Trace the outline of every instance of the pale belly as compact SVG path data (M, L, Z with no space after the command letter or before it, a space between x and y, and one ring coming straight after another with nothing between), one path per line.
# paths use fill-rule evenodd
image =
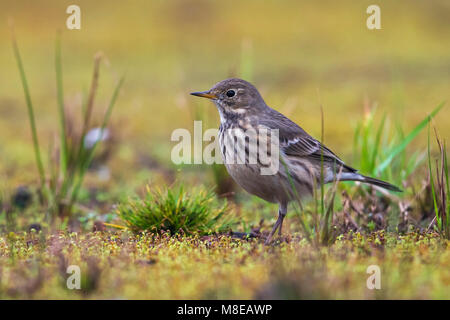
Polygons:
M300 199L311 195L311 191L307 186L295 182L279 172L273 175L261 175L260 166L251 164L225 164L226 167L229 173L236 182L238 184L249 193L257 196L267 201L274 203L286 203L297 198Z

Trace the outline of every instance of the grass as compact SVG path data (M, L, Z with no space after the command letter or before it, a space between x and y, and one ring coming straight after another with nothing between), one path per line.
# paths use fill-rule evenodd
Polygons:
M435 131L436 140L439 152L434 167L432 162L432 158L430 150L430 140L428 147L428 160L429 176L435 217L434 218L432 224L437 232L447 239L450 239L450 188L447 157L446 143L440 139L437 132ZM430 134L428 130L428 140Z
M387 125L387 117L385 113L377 127L374 121L376 108L373 108L367 112L363 120L357 124L354 135L354 148L353 155L355 167L359 168L362 173L399 184L406 180L417 168L424 160L426 151L416 151L411 154L406 151L408 146L427 126L431 119L437 115L444 105L443 101L425 118L406 135L404 133L404 129L399 122L396 125L396 132L392 134ZM400 175L395 173L400 171Z
M389 135L390 131L385 128L386 115L383 116L379 125L375 127L374 120L376 108L369 111L364 119L356 127L354 137L354 153L358 159L356 167L364 174L376 177L381 177L387 181L397 181L397 183L406 183L407 178L418 168L423 158L420 152L416 152L411 156L407 156L406 148L426 127L433 118L443 107L445 103L441 103L407 135L403 134L403 128L397 123L397 134ZM314 188L312 203L305 207L300 198L293 202L294 211L300 223L304 237L312 244L319 246L332 244L343 230L337 226L335 201L338 190L337 178L327 189L323 183L318 187ZM438 140L441 155L440 164L436 164L438 180L437 188L431 182L431 187L437 228L444 236L448 237L448 189L448 169L446 158L445 146ZM384 201L392 203L399 202L396 198L389 197L387 192L378 188L374 188L383 192ZM324 135L324 124L323 109L321 105L322 132L321 137L322 144ZM374 221L366 221L368 231L373 231L375 227ZM372 197L376 203L378 196L365 193L365 197ZM321 181L323 181L323 162L320 171ZM431 164L429 164L431 180L433 179ZM396 215L385 210L384 215ZM291 178L292 189L296 189L294 185ZM440 189L438 198L436 188ZM353 193L355 188L348 189ZM339 177L340 171L335 175ZM338 206L342 210L342 205Z
M28 83L25 73L22 61L16 39L13 27L11 27L12 32L12 43L15 56L20 74L21 79L25 97L28 114L29 121L32 135L34 152L35 154L35 161L38 169L40 181L41 189L45 190L44 189L45 185L45 173L40 152L40 149L37 132L33 106L29 90Z
M230 218L227 209L226 203L219 203L213 191L198 189L194 189L187 192L183 186L176 188L172 188L151 190L148 186L145 199L129 200L128 202L120 204L117 210L120 217L131 230L140 232L144 231L156 233L162 232L170 232L170 234L176 234L180 233L190 235L196 234L205 235L215 233L223 233L231 230L232 225L235 224Z
M49 164L49 176L47 176L42 160L36 127L36 123L33 104L31 99L26 75L14 32L12 30L12 44L20 75L24 92L35 154L35 159L40 179L40 190L45 201L48 205L48 221L52 222L58 217L68 217L72 215L73 206L77 200L80 188L87 170L92 162L97 145L101 141L123 82L123 77L117 84L109 104L104 114L99 130L99 135L91 146L86 146L86 138L91 125L91 118L98 82L101 55L97 54L94 60L94 69L91 88L87 104L83 109L83 116L82 129L80 133L72 131L70 136L67 128L68 122L73 121L67 117L64 102L60 34L58 33L55 44L55 59L56 81L57 100L60 130L59 134L60 142L59 146L54 146L50 153L56 153L56 157L50 157ZM71 123L72 127L79 125Z
M325 188L323 148L321 150L320 187L313 178L313 206L311 211L304 207L300 194L293 183L293 179L286 164L282 162L283 167L286 172L292 189L296 195L292 203L294 211L300 222L304 237L313 245L317 247L324 245L325 246L331 244L335 241L337 234L334 234L332 225L334 214L334 205L337 189L338 182L341 171L336 172L336 178L326 194ZM322 104L320 102L321 118L321 136L320 141L322 145L325 145L324 140L324 117Z

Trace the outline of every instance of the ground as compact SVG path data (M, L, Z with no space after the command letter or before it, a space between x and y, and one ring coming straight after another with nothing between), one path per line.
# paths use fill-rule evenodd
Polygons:
M401 236L379 232L364 236L351 233L341 237L331 247L316 248L294 236L289 237L282 242L268 247L260 241L235 239L227 236L211 237L179 237L144 235L135 237L126 232L100 232L84 234L59 233L42 240L34 234L23 237L10 236L0 240L0 249L3 278L0 293L0 298L24 298L45 299L49 298L94 299L317 299L449 299L450 271L450 253L448 242L440 239L438 235L411 233ZM78 265L81 269L81 290L67 290L66 283L71 274L66 272L69 265ZM368 289L367 282L372 273L366 270L373 265L380 267L381 289Z

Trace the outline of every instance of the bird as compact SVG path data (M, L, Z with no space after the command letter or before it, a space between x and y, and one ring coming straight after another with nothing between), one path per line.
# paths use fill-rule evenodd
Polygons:
M283 221L287 213L288 204L292 201L305 198L314 194L314 189L321 185L335 181L357 181L377 186L395 192L402 192L399 188L387 182L361 174L355 169L344 163L339 157L323 144L310 135L298 125L287 117L268 106L255 86L244 80L236 78L231 78L220 81L209 90L191 93L191 95L211 99L217 107L220 117L220 125L218 133L218 140L221 156L228 172L238 185L248 192L269 202L278 204L278 217L265 242L269 245L277 229L281 237ZM248 161L256 148L252 148L251 143L268 148L268 144L276 147L266 153L270 158L274 153L277 157L263 163L258 153L256 161ZM271 166L277 168L272 174L262 174L262 170ZM250 132L242 144L236 143L243 132ZM276 161L280 161L278 167L272 165ZM272 135L267 132L276 133Z

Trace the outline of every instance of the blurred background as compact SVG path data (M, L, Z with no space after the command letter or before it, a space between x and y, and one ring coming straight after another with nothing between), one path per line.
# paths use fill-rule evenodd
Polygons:
M207 117L207 127L218 127L218 115L212 103L189 96L189 92L208 89L215 83L230 76L240 76L254 83L270 106L287 115L315 137L320 138L320 104L324 108L325 142L333 150L351 163L352 140L356 124L372 108L377 107L377 117L387 114L393 123L401 122L407 130L412 128L443 100L448 100L450 84L450 2L446 0L430 0L376 1L381 9L381 30L368 30L366 26L366 9L373 1L239 1L179 0L129 1L10 1L0 0L0 179L9 189L37 180L25 102L16 63L12 50L8 20L13 20L35 108L37 125L44 159L58 129L54 61L54 43L57 31L62 30L62 50L65 102L73 114L80 114L82 98L89 89L95 52L101 51L105 58L102 62L96 111L103 112L119 77L125 74L125 82L112 116L110 128L117 143L109 163L111 177L104 181L120 186L142 186L145 181L172 181L181 175L184 180L202 180L200 166L173 169L169 153L175 143L170 141L171 132L177 128L193 129L193 120ZM66 7L75 3L81 7L81 30L67 30L66 25ZM450 130L450 109L446 105L434 121L442 136L448 137ZM411 146L425 148L426 134L422 134Z

